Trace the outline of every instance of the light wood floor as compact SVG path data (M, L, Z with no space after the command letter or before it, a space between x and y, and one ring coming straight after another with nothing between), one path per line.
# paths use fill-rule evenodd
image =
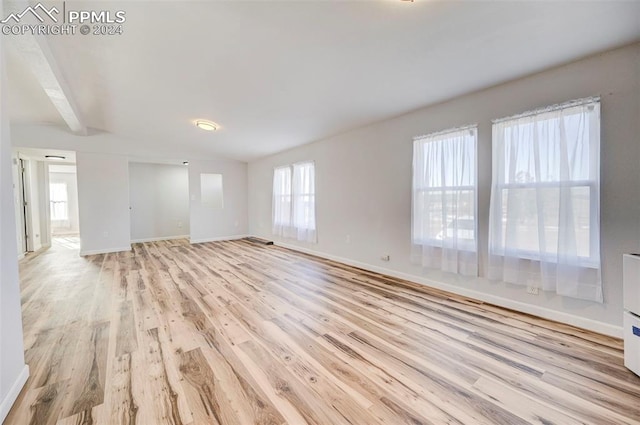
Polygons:
M79 251L80 247L80 240L78 235L54 235L52 238L52 244L54 247L61 246L65 248Z
M620 341L309 256L282 249L238 241L190 245L185 241L136 244L132 252L78 258L77 252L59 245L21 262L21 274L26 359L32 371L28 383L4 425L45 424L238 424L390 424L640 424L640 379L624 368Z

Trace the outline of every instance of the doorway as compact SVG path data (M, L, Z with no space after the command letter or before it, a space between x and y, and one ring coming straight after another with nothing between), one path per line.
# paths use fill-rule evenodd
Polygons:
M13 153L13 175L15 206L16 228L18 255L21 257L30 252L37 251L43 247L41 217L44 213L40 197L43 193L42 188L42 180L44 176L44 164L28 157L18 152Z
M12 176L14 191L14 202L16 226L17 250L20 258L50 246L54 243L52 236L76 239L75 245L79 245L79 222L77 182L75 160L75 152L43 149L23 148L17 147L12 150Z
M77 176L75 164L48 164L49 215L49 222L52 245L57 245L67 247L74 247L79 244L79 220L78 205Z

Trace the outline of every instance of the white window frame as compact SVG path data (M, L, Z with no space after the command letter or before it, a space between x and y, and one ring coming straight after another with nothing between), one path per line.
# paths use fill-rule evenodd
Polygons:
M561 180L550 182L510 183L492 183L492 189L502 198L505 190L514 189L532 189L565 187L574 188L589 187L589 203L590 211L599 211L599 174L588 180ZM557 253L549 252L545 255L535 251L520 249L509 249L503 246L498 246L495 242L503 240L502 226L495 226L496 237L494 243L490 243L489 250L491 255L516 258L533 261L557 262ZM599 218L599 213L596 217L590 217L589 240L590 255L588 257L580 256L576 265L589 268L600 269L600 258L598 226L594 226L592 220ZM592 102L596 103L599 109L599 98L588 98L551 106L511 117L502 118L493 121L495 130L495 124L513 121L515 127L519 118L531 116L542 116L549 111L553 111L569 109L577 105ZM494 152L494 165L498 162L495 157L501 153ZM494 166L494 173L504 173L504 170L496 170ZM505 147L499 147L493 146L493 150ZM492 198L492 207L494 202Z
M316 225L315 202L316 197L315 184L315 161L303 161L287 165L274 168L274 179L272 191L272 231L274 235L286 237L308 242L316 243ZM310 192L296 193L296 189L298 185L296 170L304 166L311 166L313 177L313 185ZM312 204L313 212L313 219L311 223L297 223L296 214L297 210L305 204L305 199ZM286 172L288 180L289 193L282 193L276 194L276 176L278 172ZM288 200L289 206L288 222L282 221L276 212L283 206L282 200Z
M469 125L471 126L458 127L445 130L414 138L414 152L416 144L421 143L429 143L426 139L435 138L439 140L447 140L449 136L461 131L472 131L474 139L474 162L475 172L473 176L475 184L471 185L449 186L430 187L424 181L417 185L415 184L416 180L414 175L413 177L414 187L412 192L412 243L416 245L428 245L436 247L442 247L443 241L436 238L426 238L421 235L416 235L415 220L415 209L416 199L420 194L424 195L428 193L455 191L469 191L473 192L474 208L474 226L473 233L474 239L473 246L469 245L462 248L470 251L477 252L478 240L477 205L477 187L478 183L477 174L477 125ZM414 162L413 173L416 173L416 164ZM414 161L416 160L414 153Z

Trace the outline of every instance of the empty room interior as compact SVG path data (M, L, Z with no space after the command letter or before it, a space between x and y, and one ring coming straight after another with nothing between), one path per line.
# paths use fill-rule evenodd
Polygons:
M640 424L640 127L640 1L507 1L381 0L359 1L0 1L0 422L4 425L239 425Z

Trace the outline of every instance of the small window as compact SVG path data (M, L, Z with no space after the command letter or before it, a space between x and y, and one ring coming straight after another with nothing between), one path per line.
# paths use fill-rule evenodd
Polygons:
M273 191L273 234L308 242L316 242L315 197L315 167L313 162L304 162L286 166L274 168Z
M63 182L58 183L50 183L50 206L51 220L56 221L60 221L69 220L68 199L67 184Z

